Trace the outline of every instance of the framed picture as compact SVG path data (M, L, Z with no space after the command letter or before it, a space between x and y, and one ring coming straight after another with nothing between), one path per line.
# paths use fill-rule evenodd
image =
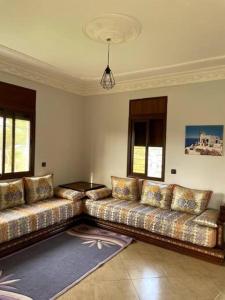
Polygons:
M223 136L224 126L222 125L205 125L201 126L197 125L198 126L186 126L185 131L185 154L190 155L201 155L222 156L223 154Z

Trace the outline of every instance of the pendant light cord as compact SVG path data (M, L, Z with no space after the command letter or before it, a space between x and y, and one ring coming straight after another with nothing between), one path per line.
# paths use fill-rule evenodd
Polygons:
M109 38L107 39L108 47L108 67L109 65L109 61L110 47L110 43L111 39Z

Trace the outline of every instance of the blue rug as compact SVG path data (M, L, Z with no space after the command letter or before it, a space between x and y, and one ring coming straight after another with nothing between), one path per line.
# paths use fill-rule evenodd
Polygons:
M85 225L79 225L67 231L50 238L4 258L0 259L0 300L46 300L55 299L103 264L129 245L133 241L129 237L98 228Z

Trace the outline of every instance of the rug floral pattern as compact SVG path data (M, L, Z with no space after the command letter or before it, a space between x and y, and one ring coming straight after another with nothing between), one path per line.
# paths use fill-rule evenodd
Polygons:
M51 300L56 299L70 288L78 283L89 274L105 263L131 243L132 239L129 237L83 224L74 227L67 231L58 234L50 238L15 253L15 254L0 259L0 289L0 300Z
M15 283L21 280L19 279L12 279L13 275L10 275L4 276L2 270L0 270L0 299L3 300L32 300L32 298L17 293L12 291L16 290L16 288L12 286ZM4 290L1 289L3 288Z

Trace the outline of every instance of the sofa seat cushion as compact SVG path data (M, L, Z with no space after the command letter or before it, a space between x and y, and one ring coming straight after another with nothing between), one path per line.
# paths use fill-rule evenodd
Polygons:
M133 202L111 198L103 200L95 201L87 199L84 206L85 213L95 217L113 222L120 223L147 230L151 232L184 241L190 242L197 245L208 247L214 247L216 244L216 229L199 225L193 222L195 216L190 214L176 211L167 210L141 204L137 202Z
M47 227L68 219L78 214L82 213L82 205L81 201L73 201L65 199L58 199L54 198L27 205L25 205L5 210L0 212L0 243L14 239L20 237L24 235Z

